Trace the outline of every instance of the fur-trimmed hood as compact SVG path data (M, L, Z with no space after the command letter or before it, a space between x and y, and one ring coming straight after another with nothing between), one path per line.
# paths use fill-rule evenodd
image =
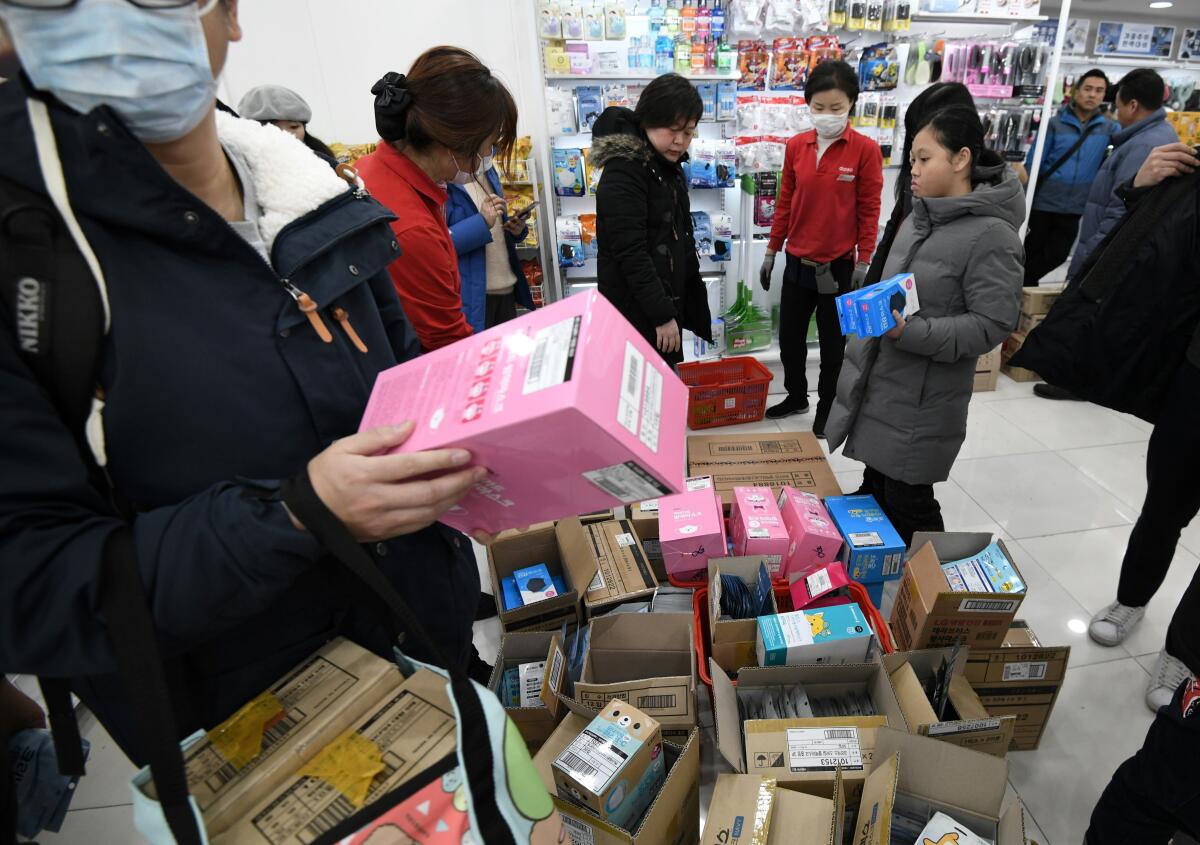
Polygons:
M590 157L591 165L601 169L609 162L616 159L623 159L649 165L653 157L648 142L642 138L629 134L620 133L607 135L599 138L594 137Z
M347 183L301 141L273 126L265 125L218 110L216 114L217 131L221 143L244 163L252 178L257 199L262 208L260 229L268 254L277 235L286 225L351 189Z

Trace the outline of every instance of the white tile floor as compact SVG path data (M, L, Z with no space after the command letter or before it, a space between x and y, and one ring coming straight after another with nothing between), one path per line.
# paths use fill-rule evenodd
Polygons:
M1107 649L1090 642L1085 633L1090 614L1113 598L1122 553L1145 490L1144 457L1150 426L1093 405L1049 402L1032 397L1031 384L1017 384L1002 376L996 392L976 395L972 401L967 440L949 480L936 487L949 530L992 530L1005 538L1031 585L1021 613L1046 644L1071 644L1070 672L1039 751L1010 753L1011 784L1027 806L1030 838L1043 845L1073 845L1081 841L1092 806L1116 766L1139 746L1152 716L1143 702L1144 689L1177 597L1193 575L1200 552L1200 524L1194 524L1185 534L1168 580L1139 631L1122 647ZM90 773L82 782L61 835L41 837L40 842L121 845L141 842L132 826L126 785L132 768L97 725L87 731L94 744ZM830 461L844 490L853 491L861 479L861 466L836 454ZM748 431L808 429L811 415L743 427ZM494 621L480 626L476 637L486 660L492 656L498 628ZM708 772L717 769L710 734L701 750Z

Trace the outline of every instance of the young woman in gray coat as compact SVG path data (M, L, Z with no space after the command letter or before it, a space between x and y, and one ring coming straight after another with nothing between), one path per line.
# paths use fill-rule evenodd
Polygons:
M838 386L838 397L827 428L831 451L845 442L844 455L867 464L860 493L873 494L907 543L916 530L941 531L944 525L932 485L947 478L964 438L976 358L997 346L1016 326L1025 260L1018 230L1025 214L1024 194L1013 172L995 154L983 149L983 128L974 109L959 104L932 113L917 132L911 151L913 210L900 227L882 277L908 272L915 274L921 310L906 321L897 313L897 325L882 338L850 340Z

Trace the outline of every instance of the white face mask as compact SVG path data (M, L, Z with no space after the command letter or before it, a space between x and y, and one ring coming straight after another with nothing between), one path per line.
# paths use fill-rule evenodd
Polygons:
M475 181L476 177L476 173L463 171L456 158L451 154L451 158L457 170L455 176L449 181L452 184L463 186Z
M840 137L848 124L848 114L835 115L829 114L816 114L811 116L811 120L818 135L823 138L830 139Z
M490 153L481 158L481 162L477 172L480 176L484 176L493 167L494 161L494 154Z

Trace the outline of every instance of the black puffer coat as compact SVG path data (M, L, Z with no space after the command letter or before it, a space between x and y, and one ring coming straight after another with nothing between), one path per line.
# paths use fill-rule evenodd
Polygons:
M711 315L694 245L687 186L680 166L655 153L631 110L611 107L603 113L594 126L591 166L603 169L597 189L598 290L653 344L656 327L676 319L680 327L711 341Z

